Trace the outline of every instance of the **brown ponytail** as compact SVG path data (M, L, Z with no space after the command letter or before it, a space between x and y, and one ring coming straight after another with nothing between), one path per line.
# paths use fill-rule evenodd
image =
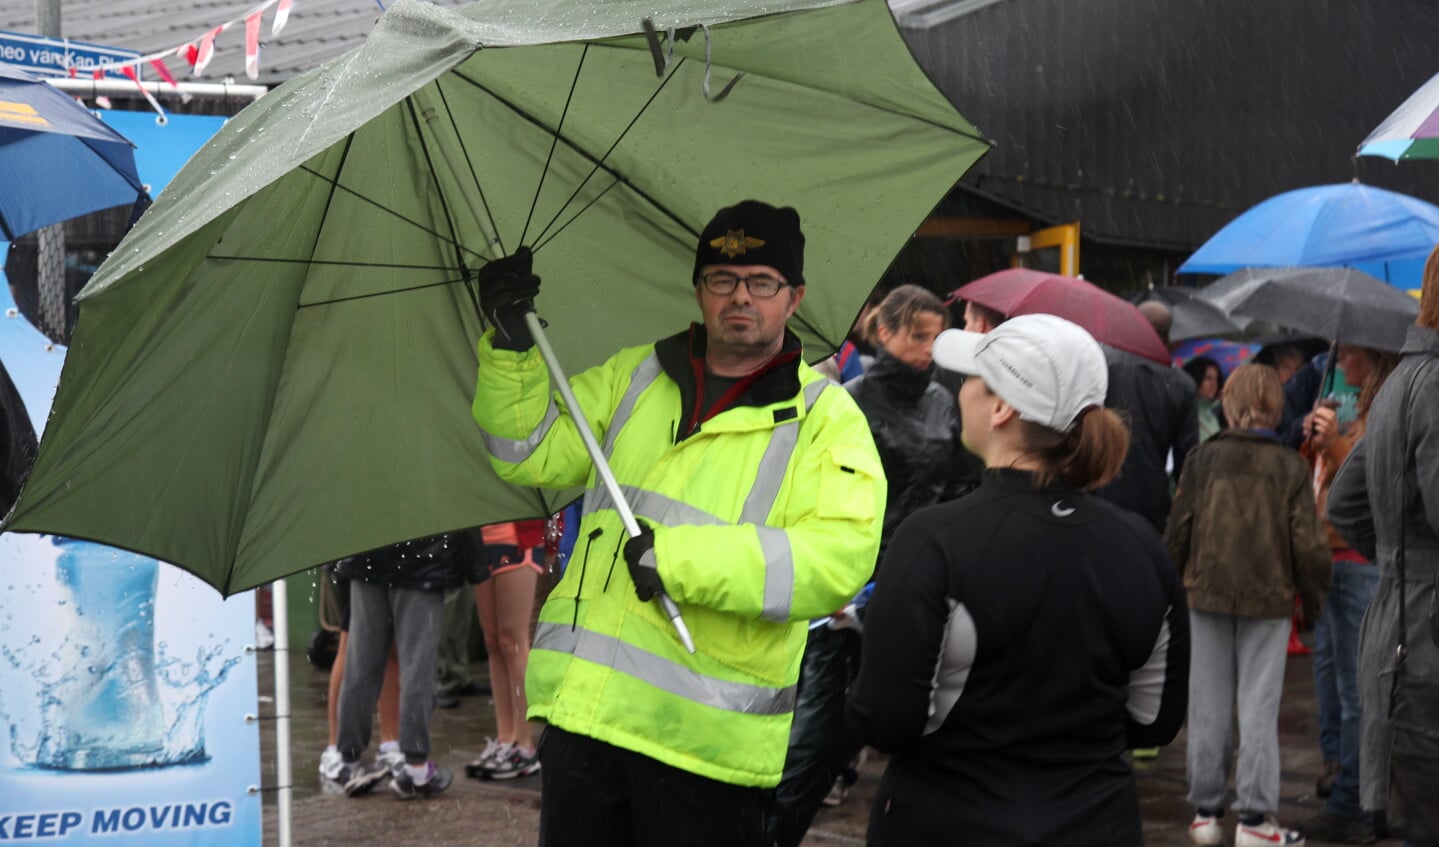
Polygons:
M1035 474L1036 485L1043 487L1059 482L1069 486L1088 489L1100 488L1118 475L1127 454L1130 436L1128 426L1116 413L1108 409L1094 406L1082 412L1074 427L1067 433L1061 433L1030 421L1021 421L1023 437L1031 450L1038 455L1042 466Z

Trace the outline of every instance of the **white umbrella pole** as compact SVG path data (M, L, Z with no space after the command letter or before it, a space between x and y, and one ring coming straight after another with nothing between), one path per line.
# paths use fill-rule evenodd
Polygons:
M272 583L272 618L274 629L275 732L277 764L277 827L279 847L292 847L291 711L287 587L283 578Z
M604 485L613 501L628 534L633 538L641 535L641 529L573 392L535 312L526 312L526 322L551 374L552 379L569 409L578 431ZM654 597L661 605L688 652L696 653L692 637L677 605L664 591Z

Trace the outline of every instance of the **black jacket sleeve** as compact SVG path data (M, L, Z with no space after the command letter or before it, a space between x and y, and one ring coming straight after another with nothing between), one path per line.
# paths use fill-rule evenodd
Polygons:
M904 522L895 534L882 567L884 578L878 581L867 610L861 668L848 711L851 727L865 742L883 751L894 752L921 738L928 720L934 677L953 601L948 594L948 564L929 540L931 532L922 512L919 518Z
M1144 666L1131 673L1126 725L1128 745L1131 749L1155 747L1171 743L1186 719L1190 652L1187 601L1182 582L1165 556L1160 565L1161 578L1168 590L1169 606L1152 655Z

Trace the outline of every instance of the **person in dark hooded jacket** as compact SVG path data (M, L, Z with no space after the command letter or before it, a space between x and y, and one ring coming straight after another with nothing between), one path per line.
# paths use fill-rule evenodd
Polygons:
M338 745L344 764L340 780L350 796L366 793L391 774L382 764L359 759L369 743L374 710L392 640L398 653L400 672L400 748L406 764L394 772L392 788L402 799L438 795L450 785L451 773L430 760L430 726L437 683L437 652L443 615L443 592L463 584L464 564L474 550L468 533L448 533L404 542L340 560L335 566L337 576L350 579L351 614L345 675L340 692Z
M940 502L950 481L953 451L957 442L958 416L953 394L932 380L931 346L948 321L948 311L936 295L919 286L905 285L892 290L866 320L864 335L875 347L875 357L864 374L844 384L867 419L889 484L879 554L882 559L889 537L902 520L916 510ZM860 640L858 627L841 625L846 616L837 614L834 620L813 623L804 655L787 760L767 824L779 847L800 844L827 792L845 790L838 775L864 745L844 728L844 699L858 671Z

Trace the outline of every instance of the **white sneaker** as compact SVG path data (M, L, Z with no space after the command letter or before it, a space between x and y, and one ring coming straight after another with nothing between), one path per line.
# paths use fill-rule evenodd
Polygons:
M1235 839L1235 847L1303 847L1307 841L1299 832L1282 827L1271 817L1258 824L1246 824L1241 821L1236 830Z
M327 750L322 753L318 768L320 779L322 795L336 795L344 793L344 783L339 779L344 766L343 757L337 750Z
M531 748L527 754L519 745L510 744L504 756L495 759L490 765L482 778L497 780L506 780L528 776L538 772L542 768L535 749Z
M385 752L379 752L376 757L376 762L389 770L392 776L397 775L399 769L403 768L406 763L405 756L400 750L396 749Z
M494 739L487 739L487 744L478 757L464 767L467 777L479 779L488 779L490 773L499 762L508 758L514 746L511 742L499 742Z
M338 750L327 749L322 754L318 768L321 778L334 780L338 777L344 764L343 759Z
M1223 830L1219 817L1200 813L1196 815L1189 829L1189 837L1191 842L1202 847L1213 847L1222 843L1223 839Z
M837 776L830 790L822 800L822 804L827 807L838 807L844 802L848 794L849 786L846 784L843 776Z

